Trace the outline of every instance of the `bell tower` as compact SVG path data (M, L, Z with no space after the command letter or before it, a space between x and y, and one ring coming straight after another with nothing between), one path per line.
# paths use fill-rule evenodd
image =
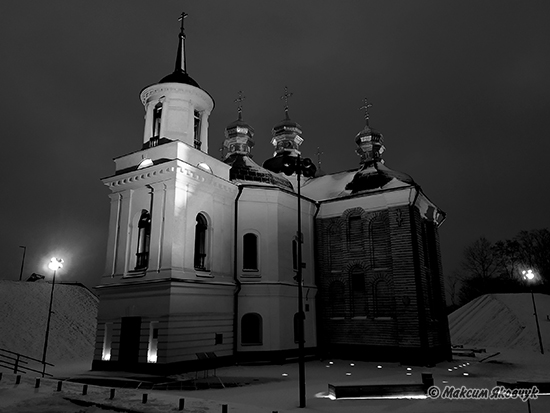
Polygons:
M181 24L179 36L179 41L174 72L164 77L156 84L151 85L143 89L139 95L146 111L143 141L143 149L156 146L161 142L177 140L208 154L208 118L214 107L214 102L212 98L206 91L202 90L197 82L188 75L186 67L184 19L188 15L184 12L180 17Z

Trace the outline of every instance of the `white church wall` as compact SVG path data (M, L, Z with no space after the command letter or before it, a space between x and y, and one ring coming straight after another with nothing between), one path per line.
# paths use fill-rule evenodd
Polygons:
M167 328L166 351L167 357L166 362L174 362L188 360L195 360L198 352L215 352L217 356L228 356L232 354L233 342L233 296L234 286L230 283L205 284L197 282L184 282L180 283L173 283L171 288L170 307ZM216 334L221 334L221 343L216 344Z
M229 174L230 166L202 151L197 150L192 146L186 143L179 141L172 142L137 151L114 159L116 170L119 171L137 167L144 159L148 158L154 161L164 159L177 159L186 163L179 166L187 173L193 173L194 168L203 163L207 164L211 170L211 174L215 175L225 180L229 180ZM147 173L157 168L149 167L132 173L139 174ZM124 179L124 175L108 178L110 182L115 178Z
M238 243L238 269L242 284L242 288L239 297L239 323L238 352L293 350L297 345L294 340L294 316L298 307L298 290L294 277L296 273L293 268L292 241L297 233L297 198L292 194L275 189L254 188L244 188L239 203ZM304 296L309 289L309 310L306 314L305 330L307 346L316 347L316 319L314 301L316 293L314 278L314 262L313 219L316 209L314 204L308 200L302 200L303 261L307 265L303 271L304 281ZM261 315L263 321L262 344L246 345L241 344L241 319L246 313L256 313ZM258 233L260 243L259 250L259 272L243 272L243 235L249 232Z

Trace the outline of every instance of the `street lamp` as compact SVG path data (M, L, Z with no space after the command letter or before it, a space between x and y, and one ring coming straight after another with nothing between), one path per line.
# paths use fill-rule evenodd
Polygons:
M26 251L26 246L19 246L19 248L23 248L23 253L21 267L20 272L20 276L19 281L23 280L22 279L24 267Z
M306 406L305 371L304 349L305 337L305 330L304 326L305 316L303 305L303 280L302 247L303 239L301 219L301 177L302 173L306 177L311 177L315 175L316 167L309 158L301 159L299 152L295 157L285 153L281 158L281 171L287 175L297 174L297 203L298 224L296 240L297 246L297 258L296 279L298 286L298 333L299 355L299 394L300 402L299 406L302 408Z
M535 299L533 291L533 283L535 280L535 275L531 269L523 270L522 273L530 288L534 312L534 316L536 321L537 330L539 342L541 354L544 354L544 350L542 340L539 323L538 319L536 306Z
M51 292L49 307L46 329L44 346L43 353L42 362L43 366L42 377L44 377L46 368L46 359L48 342L51 316L54 292L56 273L56 271L63 267L63 259L52 257L48 265L48 266L53 272L53 278Z

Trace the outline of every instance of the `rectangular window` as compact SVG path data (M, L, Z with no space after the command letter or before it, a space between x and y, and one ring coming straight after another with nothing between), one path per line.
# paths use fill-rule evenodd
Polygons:
M148 363L156 363L158 355L158 322L150 322L148 347L147 360Z
M106 323L104 326L104 337L103 341L102 360L105 361L110 361L111 357L112 335L113 327L112 323Z
M243 236L243 271L258 271L258 247L257 236L252 233L248 233Z

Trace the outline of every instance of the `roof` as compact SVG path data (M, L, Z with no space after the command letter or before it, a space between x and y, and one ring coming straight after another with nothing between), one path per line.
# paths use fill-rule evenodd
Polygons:
M187 74L187 73L180 69L181 70L176 70L172 73L166 76L159 81L159 83L179 83L191 85L200 88L199 84Z
M414 181L409 175L389 169L380 162L376 162L375 164L365 165L362 168L344 171L312 178L304 182L302 189L303 195L318 201L337 198L359 193L364 192L376 191L413 185Z
M263 183L272 185L289 190L293 190L292 184L284 177L268 170L255 163L249 156L240 154L231 154L224 162L231 166L230 173L230 180L233 181Z

